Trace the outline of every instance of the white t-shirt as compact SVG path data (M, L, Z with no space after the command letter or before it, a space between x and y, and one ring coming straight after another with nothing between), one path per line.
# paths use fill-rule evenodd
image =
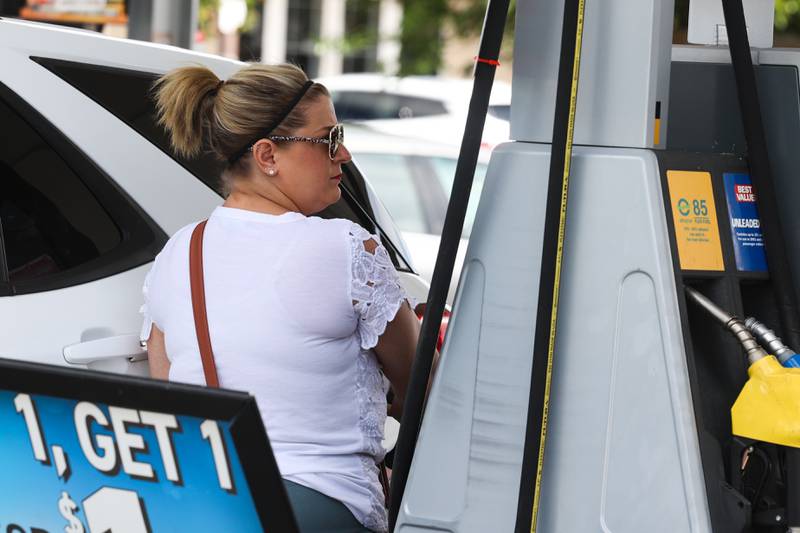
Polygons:
M385 455L381 444L386 413L385 383L372 348L406 298L385 248L380 244L373 253L366 251L363 242L371 238L381 242L356 224L343 219L326 220L293 212L278 216L219 206L209 218L203 244L205 289L211 342L221 387L251 392L256 398L282 477L316 490L344 503L364 526L377 531L387 530L387 518L376 463ZM153 322L165 333L166 350L170 363L169 380L199 384L205 383L192 312L189 275L189 243L195 223L178 230L158 256L145 282L143 339L148 339Z

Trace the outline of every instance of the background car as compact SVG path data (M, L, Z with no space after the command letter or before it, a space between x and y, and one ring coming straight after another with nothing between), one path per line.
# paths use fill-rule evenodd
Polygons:
M187 224L204 218L223 200L217 188L221 167L207 155L189 161L174 153L163 130L156 125L150 87L158 75L181 65L204 64L225 79L238 69L242 63L171 47L106 37L95 33L5 19L0 24L0 173L0 356L54 364L73 364L120 372L145 374L144 352L139 343L141 288L152 261L170 235ZM321 216L347 218L382 236L409 295L424 302L428 286L409 266L408 252L393 222L355 163L345 166L342 199Z
M383 133L424 140L460 147L473 86L472 80L467 80L420 76L396 77L377 74L346 74L338 76L319 79L330 91L340 121L361 123ZM511 85L501 81L495 81L492 90L489 109L482 137L483 148L491 150L494 146L508 140L510 132L510 117Z
M432 278L450 193L453 185L458 155L458 150L450 145L377 133L370 128L349 125L346 129L345 143L360 168L367 174L379 197L400 229L409 248L412 262L416 271L429 282ZM479 156L448 297L448 303L452 304L474 218L486 173L490 152L484 149Z

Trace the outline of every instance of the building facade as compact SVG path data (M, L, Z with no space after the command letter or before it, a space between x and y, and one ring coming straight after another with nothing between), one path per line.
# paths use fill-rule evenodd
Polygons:
M261 60L267 63L290 61L302 66L312 77L330 76L348 72L372 72L377 71L393 74L398 70L400 49L399 36L403 10L400 0L265 0L263 7L263 22L261 30Z

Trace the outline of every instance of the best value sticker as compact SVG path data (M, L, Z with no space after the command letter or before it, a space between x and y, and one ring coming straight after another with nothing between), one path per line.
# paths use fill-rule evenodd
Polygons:
M724 262L721 247L717 216L710 173L701 171L667 171L667 179L681 270L724 271Z
M767 267L764 244L756 200L756 194L749 175L744 173L725 173L723 177L735 256L736 266L739 271L767 271Z

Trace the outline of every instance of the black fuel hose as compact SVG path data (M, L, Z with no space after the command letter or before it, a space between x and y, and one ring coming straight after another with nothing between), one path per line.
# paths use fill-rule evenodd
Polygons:
M752 181L755 189L769 272L775 294L783 337L789 346L800 347L800 323L796 299L784 247L786 243L780 221L763 121L753 65L742 0L722 0L730 51L745 134ZM787 499L786 503L787 527L800 527L800 450L786 447Z
M422 418L425 396L440 327L469 199L478 158L483 130L506 22L510 0L489 0L474 75L474 83L452 189L446 214L440 243L405 401L399 434L395 449L391 482L389 514L390 531L394 530L412 461Z

